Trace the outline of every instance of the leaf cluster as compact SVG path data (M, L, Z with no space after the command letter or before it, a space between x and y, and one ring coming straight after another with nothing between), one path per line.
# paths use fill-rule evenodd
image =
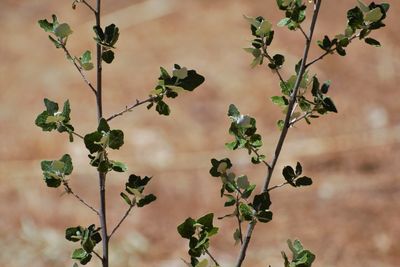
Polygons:
M265 223L272 220L272 213L269 209L271 203L268 191L254 196L253 203L248 200L256 187L256 185L250 183L248 177L245 175L236 176L233 172L229 171L232 167L231 161L227 158L221 160L213 159L211 161L212 166L209 172L214 177L220 177L222 184L220 192L221 192L221 197L225 197L226 201L224 205L226 207L235 206L234 210L230 213L224 216L219 218L220 219L227 217L236 217L239 223L239 224L245 221L251 221L256 220ZM239 228L235 232L234 237L235 241L239 241L241 238L241 232Z
M72 160L70 156L71 155L65 154L58 160L47 160L41 161L41 168L43 172L43 174L44 180L47 186L50 187L56 188L60 186L65 180L65 177L71 174L73 170Z
M69 135L69 138L72 143L73 140L73 135L74 127L70 123L70 114L71 110L70 107L69 100L65 101L62 109L60 112L58 103L52 101L46 98L45 97L44 102L46 110L37 116L35 123L38 127L42 128L43 131L49 131L56 130L61 133L66 131Z
M209 246L209 241L210 237L218 233L218 228L213 226L213 213L209 213L196 220L190 217L177 227L178 232L182 238L189 239L189 248L188 253L190 256L191 261L190 262L191 266L196 266L200 263L198 258L205 254Z
M90 151L89 158L91 159L90 164L95 167L97 167L98 171L104 173L113 170L117 172L123 172L127 170L127 167L123 163L111 160L109 160L106 148L115 149L119 149L124 143L124 133L120 130L111 130L106 120L103 117L99 122L97 130L84 136L84 141L86 148Z
M102 240L101 236L99 232L101 228L96 228L94 224L93 224L86 228L80 226L67 228L65 232L65 238L70 241L75 242L80 242L81 246L80 248L74 250L72 254L72 259L78 260L82 265L86 265L91 259L93 250L98 243Z
M235 140L224 145L231 150L242 149L240 148L247 149L249 155L253 153L255 154L252 158L252 163L257 164L261 162L265 159L265 155L258 154L259 149L263 144L262 140L261 135L257 134L256 119L247 115L241 114L235 105L231 104L228 110L228 115L232 122L229 129L229 134L235 137Z
M295 169L293 167L289 166L285 166L282 171L282 174L285 179L287 183L294 187L307 186L311 185L313 180L309 177L305 176L301 176L302 172L302 168L301 163L297 162Z
M143 207L147 205L156 200L156 196L152 194L144 195L143 192L146 186L151 179L151 177L146 176L142 178L139 176L132 174L129 177L128 181L125 185L125 192L121 192L120 195L127 204L131 207L137 205L137 207Z
M278 26L283 27L287 26L286 27L290 30L295 30L299 28L301 24L306 18L306 5L304 4L302 0L276 0L277 4L280 10L286 11L285 12L285 18L279 21Z
M161 115L169 116L170 112L170 107L163 101L164 97L171 98L176 98L179 92L186 91L192 91L203 83L205 79L202 75L198 74L195 70L189 70L185 67L181 67L179 64L174 64L174 68L171 75L162 67L160 67L160 75L158 79L158 84L152 92L153 97L151 103L146 107L149 109L155 105L156 111Z
M362 0L357 0L359 5L347 11L347 25L343 34L338 34L333 39L325 35L323 40L317 42L320 48L329 53L337 52L340 56L345 56L346 52L345 48L349 45L352 40L358 37L360 40L364 40L367 44L379 47L380 43L378 40L368 37L372 31L379 29L385 26L383 22L390 7L388 3L376 4L373 2L367 6Z
M73 32L70 27L67 23L59 23L57 16L53 14L52 16L52 20L50 23L47 19L39 20L38 22L40 27L46 32L51 32L49 33L53 34L48 36L49 38L55 46L57 48L61 48L66 45L68 38L68 36L72 34Z
M284 266L287 267L311 267L316 257L315 256L311 251L305 249L299 240L295 240L292 244L291 240L287 240L287 242L288 246L292 253L292 259L290 262L286 254L282 250L282 256L284 260Z
M119 36L119 29L115 24L111 24L107 26L106 26L104 30L99 26L97 26L97 25L93 27L93 31L94 31L96 36L94 38L97 44L101 45L102 47L102 52L101 56L103 61L109 64L114 60L115 56L113 49L115 49L115 45L118 40Z

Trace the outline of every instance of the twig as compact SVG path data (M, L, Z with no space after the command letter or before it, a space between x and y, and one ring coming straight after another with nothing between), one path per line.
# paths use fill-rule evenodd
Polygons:
M82 77L84 81L89 87L95 95L97 95L97 91L96 90L89 80L87 78L83 71L83 69L77 64L75 60L71 55L67 48L66 47L61 41L60 44L66 54L68 59L70 59Z
M212 259L216 266L220 266L220 265L217 261L206 248L205 250L206 254Z
M128 107L128 106L123 110L117 113L116 113L108 118L107 117L107 121L109 121L117 117L122 115L127 112L128 112L137 107L141 105L149 102L153 102L155 96L150 96L148 99L140 101L138 100L136 100L136 103Z
M111 232L109 236L108 235L108 239L111 239L112 236L115 232L121 225L123 222L128 216L130 212L134 206L135 205L130 205L129 209L126 211L124 215L118 223Z
M271 62L269 63L274 63L274 62L273 58L269 55L265 46L262 47L264 57L265 57ZM274 71L276 72L281 82L285 84L285 82L278 68L277 67Z
M308 63L305 65L305 69L307 69L312 65L318 61L323 59L323 58L329 54L330 54L337 50L337 46L336 46L333 48L328 50L324 53L318 57L313 60L312 60ZM360 36L358 35L360 34L355 34L357 35L353 35L349 40L350 43L353 39L354 39Z
M298 27L308 42L309 38L305 32L302 28L300 24L299 27Z
M70 133L82 139L83 139L85 138L81 135L75 132L72 132Z
M98 215L99 215L99 213L94 207L89 204L78 195L72 191L72 190L69 185L67 181L63 181L63 184L67 193L70 194L71 194L76 198L82 203Z
M82 3L86 5L96 16L97 12L86 0L82 0Z
M102 260L102 258L97 252L93 250L92 252L101 260Z
M281 184L270 187L267 191L269 192L270 191L284 186L290 183L286 182L283 182L285 183L281 183Z
M311 116L311 112L305 112L304 114L296 118L291 121L290 120L290 125L291 127L296 123L301 120L309 116L310 114Z
M252 148L251 147L251 151L256 154L257 157L260 157L260 155L256 149ZM269 163L264 160L261 161L264 163L269 169L270 167Z
M279 140L277 144L274 157L266 175L262 192L267 192L272 175L274 170L285 140L288 131L290 127L290 120L293 108L296 102L297 95L303 75L305 71L306 63L315 27L319 12L320 6L323 0L314 0L314 10L312 19L310 27L310 31L306 42L300 67L298 75L295 83L294 88L289 100L288 110L285 119L284 126L281 133ZM250 242L251 236L256 224L256 220L254 220L249 223L246 234L244 242L242 245L236 265L236 267L240 267L245 259L247 249Z

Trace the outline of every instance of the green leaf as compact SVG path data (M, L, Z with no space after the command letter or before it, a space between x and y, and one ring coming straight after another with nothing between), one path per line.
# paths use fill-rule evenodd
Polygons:
M278 23L277 26L282 27L284 27L288 25L291 21L291 19L289 18L285 18L281 19Z
M41 28L46 32L53 32L53 24L47 21L47 19L43 19L45 20L39 20L38 23Z
M283 120L278 120L277 123L278 128L281 130L284 128L284 124L285 124Z
M282 172L282 173L284 177L288 182L293 180L296 176L294 169L290 166L285 166Z
M132 205L132 202L130 198L123 192L121 192L120 195L126 203L130 206Z
M328 81L324 82L322 86L321 87L321 93L325 94L328 93L329 88L331 84L331 82L329 79Z
M248 178L246 175L242 175L238 177L237 178L237 186L241 189L245 189L249 187L250 185Z
M221 175L226 173L226 170L230 169L232 166L232 164L229 158L225 158L221 160L217 160L213 158L211 161L212 166L209 172L213 177L220 177Z
M251 221L253 218L253 211L252 207L246 204L242 203L240 203L239 208L239 212L242 217L247 221Z
M261 37L264 37L271 31L272 27L272 23L266 20L263 20L260 24L257 30L256 29L256 34Z
M79 260L82 265L86 265L91 260L92 256L92 255L86 252L83 248L79 248L74 251L72 255L72 259L74 259Z
M84 70L88 71L94 68L94 64L90 61L92 60L91 52L88 50L84 52L79 59L79 62L81 66Z
M196 224L196 221L193 219L189 217L181 224L177 227L177 230L180 235L184 238L189 239L195 234L195 229L194 225Z
M81 226L76 226L78 227L71 227L66 229L65 234L65 238L70 241L75 242L76 242L80 241L82 237L82 233L83 229Z
M368 6L362 1L361 0L357 0L359 8L361 9L361 11L365 13L369 11L370 10Z
M175 69L173 71L173 76L179 79L186 79L184 78L188 77L188 71L186 67L181 68Z
M203 76L199 74L194 70L190 70L188 71L187 72L187 78L186 76L183 80L182 78L178 84L178 85L187 91L192 91L202 84L205 80L204 76Z
M298 176L302 174L302 167L300 163L301 162L297 162L296 167L296 171L295 172L296 176Z
M128 168L126 164L121 162L111 160L110 162L112 166L111 165L112 170L116 171L117 172L124 172L128 170Z
M250 185L242 192L242 193L241 197L245 199L247 199L249 196L250 198L250 196L256 187L256 185L254 184Z
M383 14L380 8L378 7L375 8L367 12L364 16L364 20L371 23L379 21L383 16Z
M111 50L107 50L102 53L102 60L107 63L110 64L114 60L115 56L113 51Z
M231 117L235 118L240 116L240 113L236 106L234 104L230 104L229 107L228 112L228 116Z
M115 47L114 46L117 41L119 37L119 28L114 24L110 24L105 28L104 35L105 35L104 39L104 43L109 46L111 47Z
M364 16L360 8L359 7L355 7L355 8L348 10L347 15L348 20L348 24L351 28L355 29L359 29L363 26L364 20Z
M143 207L147 205L156 200L156 196L152 194L150 194L145 196L137 202L137 206L139 207Z
M58 38L62 39L67 37L73 33L70 27L67 23L61 23L63 24L59 24L54 30L54 33Z
M212 230L213 228L213 218L214 214L212 212L201 217L197 220L197 224L198 223L204 226L203 229L207 231Z
M157 102L156 107L156 111L161 115L163 115L168 116L170 114L170 110L169 106L163 101L161 100Z
M272 220L273 214L271 211L267 210L264 210L257 213L257 218L259 222L266 223Z
M111 130L109 134L109 147L112 149L119 149L124 143L124 135L122 131L120 130Z
M271 204L271 202L270 197L268 192L263 192L263 193L256 195L255 196L252 204L253 208L257 211L268 210Z
M64 165L62 171L65 175L69 175L71 174L73 170L72 159L70 155L68 154L64 154L60 160L60 161L64 163Z
M312 179L306 176L302 176L304 177L300 177L295 180L295 184L297 187L302 186L308 186L312 185Z
M58 112L59 107L57 103L50 100L46 98L44 99L44 103L46 107L47 112L52 115L53 115L57 112Z
M99 144L97 143L102 139L103 135L99 132L97 131L85 135L84 138L84 142L87 149L89 150L90 154L103 150L103 147Z
M324 99L322 103L325 109L328 111L332 112L337 113L337 110L332 100L328 97L324 98Z
M224 195L229 199L224 203L224 205L225 207L232 206L236 204L236 198L234 196L227 194Z
M372 46L379 47L381 46L380 42L372 38L365 38L365 42L370 45Z

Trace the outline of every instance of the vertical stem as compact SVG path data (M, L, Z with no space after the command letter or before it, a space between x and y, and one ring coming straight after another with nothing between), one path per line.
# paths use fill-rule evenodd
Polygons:
M268 167L267 175L266 175L263 187L262 192L267 192L271 178L281 151L289 129L290 127L290 120L293 109L295 105L298 92L300 84L304 74L306 67L306 63L315 27L320 7L322 0L314 0L314 8L312 20L308 37L305 45L300 68L297 77L292 94L291 94L289 102L288 109L285 119L284 125L276 147L274 157L271 164ZM248 226L245 238L240 250L239 256L237 260L236 267L241 267L242 264L245 258L247 249L250 242L253 231L256 225L256 220L250 222Z
M102 249L103 253L102 258L102 267L109 267L108 251L108 247L109 239L107 231L106 210L106 173L102 172L99 172L99 184L100 204L99 215L101 231L102 241ZM97 92L96 96L97 108L97 116L99 122L103 115L102 104L102 52L102 48L100 44L96 44L97 56ZM96 26L101 27L101 23L100 19L101 13L101 0L97 0L96 10L95 14L96 20Z

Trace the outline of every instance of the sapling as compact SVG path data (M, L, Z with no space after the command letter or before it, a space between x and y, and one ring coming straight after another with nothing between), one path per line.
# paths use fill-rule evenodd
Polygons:
M385 26L383 22L389 9L389 3L377 4L373 2L368 5L359 0L357 6L347 11L347 24L342 32L332 37L325 35L322 40L318 40L316 44L322 51L321 55L314 59L309 59L309 52L313 43L313 37L320 9L323 1L319 0L308 1L312 8L310 25L308 29L303 28L304 23L309 7L305 1L297 0L276 0L279 9L284 12L284 17L276 25L280 27L286 27L290 30L299 32L303 35L305 43L303 53L298 62L294 67L294 73L289 78L285 77L281 71L285 62L285 56L280 54L274 54L269 50L274 37L273 23L261 16L245 18L249 24L253 39L249 48L244 49L253 56L252 67L265 65L275 73L279 79L280 95L272 96L271 101L280 107L285 117L277 121L277 125L281 131L273 154L269 160L261 151L263 143L261 135L257 133L256 119L248 115L242 114L236 106L231 104L228 109L228 116L231 121L229 133L234 139L224 145L230 150L245 149L251 157L251 163L256 164L263 164L266 170L266 174L258 194L254 194L257 184L252 184L246 175L237 175L232 171L233 163L229 158L218 159L211 159L210 176L220 178L221 184L220 196L225 198L224 206L233 208L228 214L218 218L234 218L237 223L237 227L233 234L236 243L240 244L239 254L236 261L235 266L240 267L243 263L255 228L258 223L268 223L273 219L270 191L289 185L296 188L311 185L313 181L310 177L303 175L303 165L299 162L294 166L285 166L282 170L283 181L271 186L272 176L277 167L278 160L289 130L295 125L303 121L309 124L315 119L330 113L337 113L337 109L332 99L327 95L332 81L320 82L316 74L313 74L310 67L327 56L334 54L345 56L347 47L354 41L358 39L372 46L380 46L380 42L370 37L372 32ZM213 225L214 214L210 213L196 220L191 218L186 219L177 229L180 235L184 238L189 239L189 248L188 252L190 259L189 266L220 266L216 258L209 252L210 238L218 233L218 228ZM315 259L315 255L310 251L305 249L299 240L292 241L288 239L288 245L293 255L291 259L282 251L285 267L310 267ZM205 254L211 258L211 262L201 256ZM248 229L244 229L246 223Z
M60 133L67 133L70 142L74 142L77 137L82 144L82 149L88 149L88 163L96 169L99 177L99 188L93 186L92 190L98 190L100 202L100 206L96 208L75 192L69 182L70 177L73 171L73 160L69 154L65 154L59 159L41 161L41 167L46 185L53 188L64 187L65 191L76 198L99 217L99 223L86 226L79 225L67 228L64 234L67 240L80 244L72 253L72 258L84 266L95 256L100 260L103 267L109 266L109 240L135 207L141 208L156 200L156 196L143 192L153 177L131 174L125 184L125 190L119 194L127 206L127 210L118 223L110 231L107 224L106 201L106 177L113 172L127 172L127 166L122 162L110 158L108 153L109 149L118 150L124 143L124 134L122 130L111 128L110 121L144 104L150 109L154 107L158 114L168 116L171 111L169 106L166 102L166 98L176 98L181 90L192 91L204 82L204 77L195 71L175 64L171 73L161 67L157 84L145 100L137 100L132 104L127 106L119 112L108 116L103 116L103 107L102 94L103 90L102 81L103 63L110 64L115 60L115 49L120 33L119 29L114 23L104 27L101 23L101 0L97 0L95 5L85 0L75 0L72 4L73 10L79 5L86 7L94 14L95 22L93 28L96 50L93 63L91 50L86 50L80 57L73 56L67 45L68 39L73 32L69 24L59 21L56 15L52 15L51 20L43 19L38 22L40 27L49 34L49 38L56 48L61 49L78 72L88 88L93 94L96 100L97 118L98 128L87 134L79 134L71 118L71 105L67 99L61 108L58 103L48 99L44 99L45 110L39 114L35 122L44 131L51 131L56 130ZM92 83L85 73L92 70L96 71L96 82ZM103 251L99 252L96 247L100 243ZM76 262L73 266L79 266Z

